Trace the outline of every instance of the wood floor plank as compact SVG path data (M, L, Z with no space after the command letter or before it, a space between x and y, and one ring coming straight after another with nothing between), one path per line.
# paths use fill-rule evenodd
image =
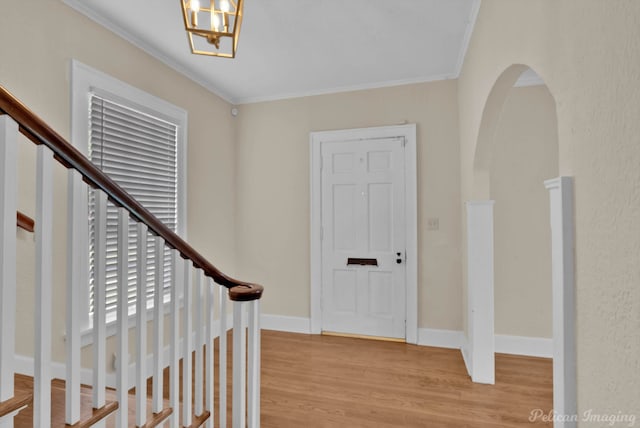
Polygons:
M496 358L496 385L473 384L467 375L460 351L403 344L350 338L287 333L262 330L261 427L266 428L390 428L408 427L461 428L467 427L488 428L551 427L551 423L528 421L532 409L542 409L545 414L552 409L552 363L550 359L524 357L498 354ZM52 382L54 406L54 420L60 420L64 408L63 381ZM16 417L16 427L30 426L30 409ZM90 388L83 388L83 402L90 403ZM228 427L231 421L231 401L228 395ZM20 378L16 385L28 386L29 379ZM130 420L133 421L133 394L129 406ZM216 385L216 398L220 388Z
M263 331L262 364L262 426L268 428L307 427L382 427L511 427L552 426L541 422L531 423L528 419L532 409L540 408L547 412L552 408L552 362L547 359L496 355L496 385L473 384L467 374L459 351L402 344L340 337L315 336Z

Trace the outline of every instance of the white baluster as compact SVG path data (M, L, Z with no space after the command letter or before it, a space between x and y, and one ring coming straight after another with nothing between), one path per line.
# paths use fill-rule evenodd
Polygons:
M66 298L66 335L65 346L66 350L65 417L66 424L72 425L80 421L81 385L80 373L81 363L80 310L87 305L81 297L86 289L89 277L88 268L88 200L87 185L83 182L81 174L73 169L69 169L68 176L68 220L67 224L68 236L67 269L69 277Z
M185 258L184 262L183 307L183 391L182 395L183 409L183 426L190 427L192 420L192 323L192 315L191 311L192 301L191 264L189 260Z
M248 428L260 428L260 363L261 353L260 344L261 340L260 335L260 300L249 302L248 339L248 400L247 404L248 424Z
M203 346L204 342L203 337L203 314L202 310L204 297L202 291L202 284L203 270L196 270L195 283L194 315L195 319L195 366L194 385L195 393L195 416L201 416L203 412Z
M233 424L233 428L245 428L246 394L246 332L243 320L243 302L234 302L233 303L233 385L232 389L233 399L232 406Z
M222 286L218 286L219 294L219 307L220 321L219 344L219 413L220 427L226 427L227 425L226 409L228 385L227 384L227 301L228 293L226 288Z
M147 370L146 358L147 354L147 249L148 227L143 223L139 222L136 226L137 230L137 238L136 247L137 253L136 258L137 262L136 271L137 288L136 289L136 340L137 346L136 369L136 426L143 426L146 422L147 386L146 372Z
M153 311L154 319L154 347L153 358L154 362L153 375L152 398L152 411L157 414L163 410L163 361L164 321L164 315L163 311L164 303L164 242L161 237L155 236L155 244L154 307Z
M106 235L107 213L107 195L99 190L94 190L96 203L95 224L95 263L96 261L94 284L93 329L93 408L100 408L105 405L106 367L106 273Z
M14 394L14 361L16 316L15 318L16 296L16 214L17 140L18 126L12 119L5 115L0 117L0 226L2 235L0 245L0 402L10 399ZM4 427L13 427L13 418L6 418L0 425Z
M37 150L35 235L36 243L36 271L35 294L35 343L34 374L34 411L33 418L34 426L45 428L49 427L51 423L51 355L52 279L53 237L53 191L52 187L53 175L53 155L49 148L43 145L38 145Z
M116 372L116 381L117 397L119 405L118 411L116 417L116 426L119 428L126 428L128 424L128 267L129 251L128 247L129 233L129 212L125 209L119 206L118 210L117 271L117 332L116 336L117 346L117 354L118 362Z
M206 343L206 402L205 409L210 412L210 416L206 423L206 428L214 428L214 382L215 378L214 353L214 341L215 337L214 324L215 316L214 312L215 304L215 286L210 278L205 278L205 284L206 306L205 310L206 318L206 333L205 337ZM220 391L224 390L221 383Z
M179 344L179 300L182 284L181 269L184 265L181 261L180 253L176 250L172 250L172 259L171 304L171 323L170 366L170 405L173 410L169 422L171 428L177 428L179 425Z

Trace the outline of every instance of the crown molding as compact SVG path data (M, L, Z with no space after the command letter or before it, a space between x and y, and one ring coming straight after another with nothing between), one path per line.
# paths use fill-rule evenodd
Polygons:
M237 105L274 101L307 97L313 96L326 95L365 90L377 89L414 84L433 82L455 79L457 77L452 74L444 74L440 75L430 76L415 78L354 85L342 86L324 89L286 93L271 96L253 97L243 97L236 99Z
M459 77L463 66L466 55L470 42L473 31L475 27L481 4L481 0L474 0L471 9L467 22L467 27L464 35L462 44L458 55L458 59L456 65L454 73L454 77L457 78Z
M538 86L545 85L545 82L537 75L533 76L529 76L521 75L518 79L514 85L514 87L523 87Z
M233 98L227 93L189 70L174 59L168 56L131 33L112 21L98 14L86 5L86 3L80 0L62 0L62 2L71 8L112 32L153 57L179 73L183 75L229 103L234 104Z
M148 54L166 65L227 102L234 105L247 104L322 95L390 87L454 79L459 77L460 72L478 13L480 6L481 0L474 0L468 20L468 23L463 40L463 44L458 56L458 61L452 73L414 78L372 83L342 86L322 89L253 97L235 97L190 70L172 57L168 56L159 50L116 23L97 13L81 0L61 0L64 4L90 19Z

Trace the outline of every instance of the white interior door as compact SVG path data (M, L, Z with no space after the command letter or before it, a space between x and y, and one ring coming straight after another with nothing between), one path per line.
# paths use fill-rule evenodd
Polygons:
M406 329L405 209L405 174L404 137L335 142L324 142L321 148L322 228L322 331L405 339Z

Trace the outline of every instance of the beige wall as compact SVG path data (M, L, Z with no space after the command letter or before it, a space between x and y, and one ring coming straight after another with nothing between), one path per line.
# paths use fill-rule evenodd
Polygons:
M483 0L459 82L462 200L483 195L474 191L473 164L478 135L488 96L501 73L513 64L525 64L533 68L546 82L556 102L558 121L559 174L574 176L575 182L578 409L581 414L589 409L601 414L633 413L640 415L640 298L638 259L640 240L640 118L640 2L633 0L608 1L600 0ZM580 422L580 426L603 426L597 423Z
M266 284L264 313L309 317L309 175L308 132L313 131L394 124L405 121L418 123L420 327L459 329L462 325L461 273L464 269L461 201L490 195L474 177L473 161L486 103L495 81L511 64L527 64L543 77L556 101L558 124L558 172L575 177L578 383L579 411L640 413L640 270L637 263L640 252L640 84L640 3L635 0L484 0L459 80L240 106L235 125L229 117L229 105L57 1L39 0L1 9L0 21L0 83L15 94L64 136L69 136L69 60L74 58L189 110L188 198L190 242L226 271L233 271L237 252L240 276ZM54 271L56 316L53 325L55 359L62 360L65 264L64 253L57 251ZM60 169L55 176L56 199L55 240L65 243L65 178ZM28 180L22 176L20 207L33 214ZM30 349L28 317L18 324L21 351ZM427 233L424 220L430 217L440 217L440 231ZM30 235L20 234L19 245L28 256ZM28 289L21 281L21 301L31 300ZM23 281L29 283L30 267L22 265ZM25 149L24 157L31 162L34 156ZM211 127L211 117L219 120Z
M0 84L10 91L65 137L70 136L70 60L75 59L188 110L189 123L187 167L188 207L187 229L190 243L223 270L232 274L235 269L234 209L235 155L234 143L235 135L229 104L66 6L61 1L39 0L3 7L0 16ZM18 353L29 354L32 348L33 316L30 308L33 300L32 234L18 234L20 266L19 289ZM54 318L52 326L54 360L64 360L64 332L66 261L64 250L57 250L54 259ZM34 214L34 151L31 143L23 143L20 148L21 164L19 208L29 214ZM54 239L61 249L66 245L66 175L62 167L55 171L55 200Z
M531 337L552 337L551 288L551 250L548 193L542 181L558 176L558 150L555 102L544 85L521 88L512 88L504 105L496 131L490 175L491 199L496 200L494 208L495 333Z
M379 126L408 122L417 124L418 178L419 324L422 328L461 329L460 237L459 233L460 215L457 119L457 85L455 81L438 82L244 105L239 107L238 126L238 163L237 214L239 268L242 278L262 282L267 288L263 301L262 312L269 314L309 317L310 282L309 133L315 131ZM439 231L426 231L426 218L438 217L441 223Z

